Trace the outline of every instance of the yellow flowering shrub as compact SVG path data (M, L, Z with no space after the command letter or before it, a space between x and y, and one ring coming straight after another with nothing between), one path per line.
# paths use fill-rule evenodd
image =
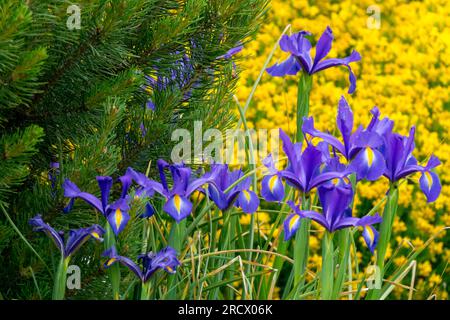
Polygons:
M348 71L344 68L333 68L314 75L313 88L310 99L310 111L319 130L334 130L338 99L344 94L354 112L356 125L369 123L371 116L369 110L376 105L383 114L395 121L395 130L406 135L412 125L416 125L416 146L415 155L420 162L425 161L433 152L443 163L437 170L443 187L441 195L435 203L428 204L425 197L417 187L419 175L401 185L398 215L394 223L393 234L389 255L394 254L394 265L405 263L407 254L415 247L421 246L433 235L450 224L450 184L450 66L448 62L450 55L450 7L445 0L408 1L392 0L377 2L367 0L330 2L322 1L272 0L267 21L262 27L256 40L247 44L243 52L244 59L237 94L240 101L245 101L249 96L251 89L274 45L287 25L292 25L288 33L304 30L312 32L316 41L328 24L332 29L335 37L329 57L345 57L355 48L362 56L362 60L351 65L357 77L357 88L354 94L348 96ZM296 131L297 76L272 77L265 72L258 86L246 114L250 127L267 129L280 128L292 134ZM419 257L415 298L427 298L431 296L441 299L447 299L444 282L450 279L445 269L449 260L448 247L449 239L443 231ZM359 197L356 201L359 215L363 215L384 196L388 187L387 178L373 183L361 183L358 187ZM381 18L379 29L370 25L371 15L368 10L375 2ZM318 248L317 241L312 241L313 247L309 267L314 270L319 269ZM269 65L286 58L287 54L277 49ZM397 287L393 294L398 297L406 297L409 291ZM365 250L366 262L371 252Z

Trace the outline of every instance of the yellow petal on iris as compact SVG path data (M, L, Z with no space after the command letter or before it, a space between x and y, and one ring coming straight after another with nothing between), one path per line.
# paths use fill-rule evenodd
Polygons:
M175 271L169 266L167 266L166 269L168 272L172 273Z
M425 177L427 181L428 185L428 188L431 189L432 185L432 177L430 173L431 172L425 171Z
M175 195L173 201L174 201L174 205L178 213L180 213L181 209L181 197L179 195Z
M107 266L111 266L116 260L116 258L112 258L108 260L106 264Z
M96 232L92 232L91 235L93 237L96 239L100 239L100 235Z
M274 175L275 176L272 176L269 180L269 188L272 193L273 191L273 190L278 180L278 177Z
M121 211L118 207L118 209L116 209L115 214L115 223L118 230L123 220L123 216Z
M370 166L371 168L374 158L374 154L373 150L369 147L367 147L366 150L366 156L369 168Z
M372 245L374 241L374 234L372 228L371 228L368 226L365 227L365 228L368 234L370 240L370 244Z
M244 197L246 198L247 202L250 202L250 197L251 199L250 194L247 190L243 190Z
M334 178L333 180L332 178L332 183L335 185L337 185L339 181L339 179L338 178Z
M298 215L294 215L289 222L289 231L292 231L293 228L298 221L300 217Z

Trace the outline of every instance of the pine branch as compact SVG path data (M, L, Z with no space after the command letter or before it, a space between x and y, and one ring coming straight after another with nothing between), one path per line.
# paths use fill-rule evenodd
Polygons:
M7 135L0 136L0 156L2 160L0 163L0 202L5 205L5 202L9 193L13 191L13 188L17 187L22 183L29 173L29 163L31 158L37 151L37 144L41 141L44 134L42 128L35 126L31 126L23 130Z

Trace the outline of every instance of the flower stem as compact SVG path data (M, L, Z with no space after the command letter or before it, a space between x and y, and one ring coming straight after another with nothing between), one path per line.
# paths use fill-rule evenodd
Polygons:
M347 273L347 266L349 261L350 253L350 242L351 230L348 228L344 228L344 229L337 231L337 241L339 249L338 262L339 266L337 272L336 281L334 282L334 286L333 295L331 299L337 299L342 290L346 273Z
M381 223L380 230L379 241L377 247L377 265L379 274L378 276L383 279L385 270L384 269L384 263L388 246L389 246L391 235L393 223L396 215L398 204L398 196L399 198L398 186L395 184L391 184L389 192L387 198L383 214L383 219ZM378 299L381 293L381 289L372 289L368 296L369 299Z
M309 237L310 219L301 219L303 220L296 235L294 247L294 286L299 290L305 280L305 272L309 254ZM303 120L304 117L308 116L309 110L309 98L312 85L312 77L305 72L303 72L299 80L298 86L297 109L297 127L296 142L302 142L304 138L302 130ZM304 197L302 204L302 210L308 210L310 205L310 200Z
M333 295L334 277L334 259L333 257L334 253L333 238L332 233L326 232L322 240L322 268L320 277L321 283L321 296L322 300L328 300L332 299Z
M53 292L52 299L55 300L64 300L65 294L67 275L67 271L70 260L70 257L64 258L66 257L62 256L60 261L55 279Z
M173 223L171 229L169 237L169 245L176 250L178 254L182 254L181 253L183 246L185 233L186 229L186 219L182 219L179 223ZM168 282L168 287L170 291L167 296L168 299L172 300L176 299L177 295L177 291L178 279L176 275L172 276L174 277L169 277Z
M389 192L386 204L384 209L383 216L383 220L380 227L380 235L379 242L377 250L377 264L381 271L383 271L385 258L388 245L390 241L393 222L397 211L399 194L398 189L396 185L392 185Z
M151 281L146 281L148 282L142 282L141 291L141 299L139 300L150 300L150 293L151 285Z
M246 150L248 157L250 161L250 167L253 173L252 176L253 191L256 193L258 184L257 183L257 168L255 158L254 148L253 143L252 136L250 133L247 123L245 115L245 111L244 111L236 97L235 98L238 108L240 115L240 119L248 136L248 147ZM258 213L257 212L251 215L249 229L248 248L252 249L254 245L255 214L257 217ZM247 257L248 261L252 261L252 253L250 252ZM250 273L251 269L250 265L247 266L247 272ZM237 128L240 129L240 127Z
M117 262L108 268L108 275L110 280L113 293L113 300L120 300L120 280L121 282L120 266ZM105 251L113 246L117 247L116 246L116 240L115 235L109 223L107 223L105 229L106 229L104 245L105 245Z
M309 104L310 94L312 86L312 76L304 72L303 72L299 80L298 86L297 109L297 127L296 142L302 142L304 138L302 130L303 118L308 116L309 112Z
M338 248L338 256L336 261L338 266L337 271L336 278L334 282L333 295L330 299L338 299L343 287L345 276L348 271L350 277L349 282L352 280L350 275L351 271L351 263L349 270L347 267L351 258L350 255L351 245L351 241L350 237L353 236L350 228L345 228L337 231L336 233ZM355 172L348 176L348 177L351 182L353 193L353 198L350 207L353 208L354 204L354 196L356 193L357 181Z
M298 291L303 285L305 281L305 273L309 255L309 239L310 219L302 219L299 229L296 234L295 238L294 249L294 287L296 287ZM302 205L302 210L310 210L310 201L309 197L303 197Z

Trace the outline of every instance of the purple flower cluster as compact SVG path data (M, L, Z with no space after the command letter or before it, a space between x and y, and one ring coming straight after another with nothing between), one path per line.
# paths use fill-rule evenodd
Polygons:
M282 170L276 170L271 155L263 161L269 171L262 180L262 195L266 201L282 201L285 195L285 182L307 196L313 189L317 189L322 211L301 210L294 202L288 202L294 212L284 221L285 236L286 240L292 237L299 227L302 218L310 218L323 226L330 232L353 226L363 227L363 236L372 253L378 240L378 233L372 225L382 222L378 214L361 218L352 217L352 204L354 196L353 187L348 177L353 173L356 177L356 181L365 180L373 181L385 176L394 186L398 181L418 172L421 173L420 187L429 202L435 201L440 194L441 186L438 175L432 170L441 163L433 154L425 166L421 166L413 155L415 127L412 127L408 137L393 132L394 122L387 118L380 119L380 112L376 107L371 110L372 119L366 128L360 126L354 130L353 113L343 96L339 102L337 117L337 125L342 137L342 141L330 134L315 129L312 117L304 119L303 132L307 138L305 147L300 143L292 143L288 136L280 129L280 135L283 145L283 150L288 160L288 166ZM316 146L311 143L313 137L320 138L320 142Z

